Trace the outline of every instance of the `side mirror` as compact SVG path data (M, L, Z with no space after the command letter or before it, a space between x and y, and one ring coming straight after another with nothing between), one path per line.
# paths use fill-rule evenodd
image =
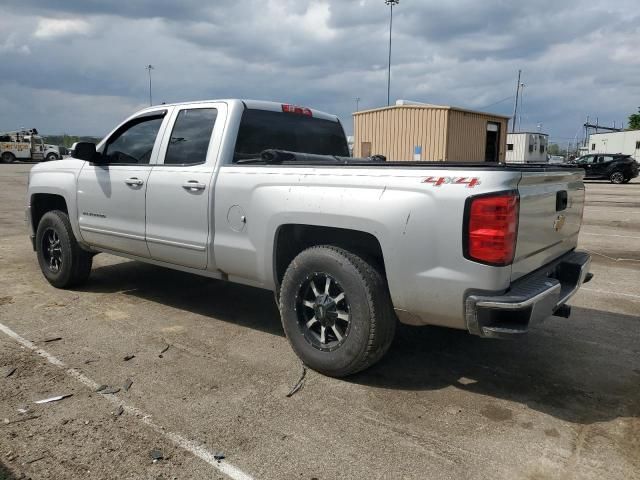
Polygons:
M95 163L102 163L102 155L96 151L96 144L89 142L76 142L72 147L72 157L78 159L88 161Z

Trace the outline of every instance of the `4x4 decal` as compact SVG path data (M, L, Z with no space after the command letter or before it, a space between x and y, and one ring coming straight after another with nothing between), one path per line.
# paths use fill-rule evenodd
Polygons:
M434 187L438 187L447 184L465 185L469 188L473 188L481 183L479 177L435 177L431 176L424 179L422 183L432 183Z

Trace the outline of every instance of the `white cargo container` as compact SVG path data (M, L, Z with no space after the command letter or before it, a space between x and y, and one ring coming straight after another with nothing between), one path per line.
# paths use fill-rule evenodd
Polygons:
M609 153L614 154L619 153L632 156L636 161L640 162L640 130L630 130L621 132L601 133L591 134L589 138L588 153Z
M507 137L506 162L509 163L547 163L548 135L543 133L521 132L516 133L509 133Z

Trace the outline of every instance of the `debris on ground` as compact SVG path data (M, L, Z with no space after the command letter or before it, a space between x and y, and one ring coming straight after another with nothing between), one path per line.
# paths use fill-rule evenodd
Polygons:
M288 398L292 397L294 394L301 390L304 384L307 370L306 366L303 363L302 368L302 370L301 375L298 381L292 388L286 396Z
M23 414L27 413L29 411L29 407L27 406L25 406L17 409L18 413Z
M74 394L64 394L62 395L56 396L36 401L34 403L38 404L42 404L59 401L66 398L70 397Z
M7 424L13 424L22 422L30 420L39 418L39 415L31 415L33 416L19 418L14 420L10 420L6 418L4 419L4 423Z
M100 392L107 388L109 386L105 384L100 384L95 390L95 392Z
M134 382L130 379L127 379L124 384L123 388L125 392L128 392L131 387L133 383Z
M128 361L136 357L135 356L134 354L128 354L130 355L126 355L123 359L124 361Z
M98 359L88 359L84 361L84 364L88 364L93 363L98 361Z
M114 413L115 416L121 416L124 412L124 408L121 404Z
M44 455L39 457L25 461L25 464L31 464L44 459L45 457L46 459L46 455Z
M114 394L119 392L120 390L120 388L111 386L112 387L107 387L99 391L98 393L105 394L105 395L110 394Z
M42 340L42 343L49 343L57 341L62 340L62 337L51 337L53 338L49 338Z
M17 370L17 367L8 367L4 374L4 378L8 378L14 374Z
M13 303L13 297L9 296L2 296L4 297L0 297L0 305L5 305Z
M163 354L167 352L170 347L170 345L168 344L166 344L161 351L159 355L159 358L163 358Z
M158 449L153 449L149 454L153 461L155 463L160 460L164 459L164 455L162 451Z
M214 459L218 461L218 462L224 459L225 458L225 454L224 453L219 451L220 452L214 452Z

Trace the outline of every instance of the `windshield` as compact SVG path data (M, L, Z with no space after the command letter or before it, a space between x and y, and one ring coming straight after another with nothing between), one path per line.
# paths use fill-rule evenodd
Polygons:
M234 162L240 159L257 157L263 151L267 149L275 149L314 154L344 156L350 156L344 132L339 122L311 117L306 115L254 109L245 109L242 117L235 148Z

